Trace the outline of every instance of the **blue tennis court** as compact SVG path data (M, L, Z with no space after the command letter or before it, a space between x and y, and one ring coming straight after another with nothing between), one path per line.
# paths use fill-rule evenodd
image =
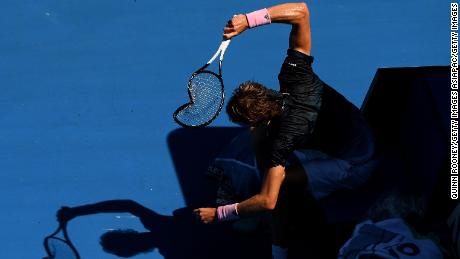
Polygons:
M203 192L201 179L186 175L187 168L195 166L191 160L178 161L175 154L180 151L182 157L201 152L208 156L220 148L211 143L195 146L187 146L187 141L171 143L171 134L180 127L171 118L176 108L187 101L186 84L191 73L205 63L216 50L220 42L224 25L233 14L246 12L280 3L280 1L178 1L114 0L85 1L67 0L19 1L7 0L1 3L0 28L0 183L1 211L0 258L40 258L44 256L43 238L57 228L56 212L62 205L73 206L115 199L133 200L160 215L172 217L174 211L200 206L210 192ZM450 64L450 2L445 0L397 1L345 1L332 0L307 2L310 8L313 43L314 69L319 76L359 107L363 101L377 69L383 67L445 66ZM276 89L278 85L277 76L288 45L289 26L276 24L249 31L234 39L226 52L223 72L227 97L241 81L256 80ZM111 229L133 229L144 231L140 221L129 213L111 213L80 217L69 222L68 231L82 258L117 258L101 249L99 242L100 235ZM135 258L179 258L184 255L199 259L199 244L182 226L164 224L156 237L157 247L152 251ZM208 127L235 127L224 112ZM207 135L199 135L205 141Z

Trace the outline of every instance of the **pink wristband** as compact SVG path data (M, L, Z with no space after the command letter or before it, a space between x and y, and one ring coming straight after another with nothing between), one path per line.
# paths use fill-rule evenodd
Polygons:
M246 16L247 20L250 28L251 28L271 23L271 19L267 9L265 8L246 14Z
M217 209L217 213L218 221L225 221L230 220L239 219L237 208L238 203L236 203L232 204L223 206L219 206Z

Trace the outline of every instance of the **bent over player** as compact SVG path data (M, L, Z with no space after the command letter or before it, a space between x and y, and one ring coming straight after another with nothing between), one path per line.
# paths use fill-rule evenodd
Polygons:
M278 76L280 87L279 92L271 90L256 82L250 81L243 83L236 89L227 106L227 113L233 122L249 126L262 137L262 152L256 152L257 160L266 171L260 192L252 197L239 203L213 208L199 208L194 211L204 223L233 219L264 211L272 211L274 223L272 230L274 232L273 250L281 251L283 255L278 258L285 258L287 243L283 233L284 226L279 226L283 214L282 203L282 189L290 180L302 184L315 199L320 199L337 190L353 188L364 183L371 173L371 162L373 154L373 136L359 109L340 94L322 81L312 70L311 39L308 7L303 3L287 3L260 10L244 15L235 15L224 28L224 38L230 39L251 28L270 23L283 23L291 26L287 54ZM301 162L301 170L289 169L289 157L295 155Z

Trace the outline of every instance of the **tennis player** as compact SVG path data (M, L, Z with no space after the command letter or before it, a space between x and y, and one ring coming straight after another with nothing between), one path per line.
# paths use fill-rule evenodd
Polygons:
M233 122L251 127L262 142L256 150L257 162L266 170L260 193L239 203L213 208L199 208L194 211L203 223L230 220L264 211L271 211L273 216L273 241L272 252L275 258L286 258L287 254L288 238L284 232L287 227L286 212L282 203L283 188L289 189L288 182L294 185L302 185L316 199L321 199L340 189L350 189L365 183L372 171L372 158L374 150L372 134L359 109L331 87L326 84L313 72L312 65L309 11L305 3L287 3L235 16L224 27L224 38L230 39L249 29L272 23L283 23L291 26L287 54L278 76L280 87L280 91L274 91L256 82L250 81L242 83L234 92L227 106L227 113ZM290 166L290 156L302 162L300 167Z

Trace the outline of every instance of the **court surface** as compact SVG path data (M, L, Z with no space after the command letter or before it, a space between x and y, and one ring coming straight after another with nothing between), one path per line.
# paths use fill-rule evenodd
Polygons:
M0 201L1 242L0 258L40 258L45 255L41 240L56 228L55 212L62 205L74 206L112 199L132 199L162 215L171 216L176 209L197 205L188 203L168 147L168 135L179 127L172 120L172 112L186 100L186 83L191 73L209 59L220 43L223 26L233 14L246 12L282 2L276 1L222 1L200 0L192 1L100 0L94 1L58 0L3 0L0 6ZM448 65L450 61L450 1L441 0L375 1L353 0L347 1L331 0L307 2L310 8L313 40L314 69L321 78L341 92L355 104L360 107L377 67ZM238 83L251 78L277 89L277 75L287 47L289 26L276 24L249 31L234 39L227 51L223 69L227 97ZM70 222L69 232L83 258L116 258L103 251L98 243L99 236L109 229L126 228L143 229L137 218L121 213L82 217ZM135 258L174 258L157 249ZM211 127L232 126L223 112ZM184 147L183 151L198 152L200 147ZM175 233L171 233L164 239L173 240ZM185 249L181 243L176 249Z

